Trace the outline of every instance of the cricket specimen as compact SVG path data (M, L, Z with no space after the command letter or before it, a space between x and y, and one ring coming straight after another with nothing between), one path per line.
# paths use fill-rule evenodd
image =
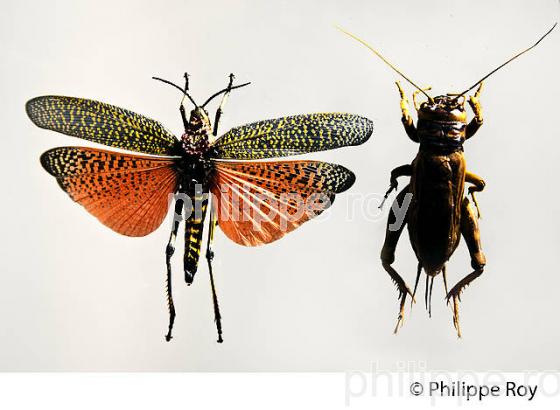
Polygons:
M212 244L216 224L232 241L245 246L255 246L273 242L320 213L332 204L335 195L348 189L355 181L355 175L343 166L311 160L254 161L268 158L289 156L362 144L369 138L373 130L373 122L361 116L342 113L322 113L291 116L235 127L218 138L218 129L225 102L231 91L250 84L233 85L233 73L226 87L210 96L201 106L189 95L189 76L185 74L183 87L161 78L153 77L178 89L183 96L179 108L185 132L178 138L156 121L122 108L87 99L59 96L45 96L34 98L25 104L27 113L36 126L111 147L141 154L112 151L89 147L57 147L41 155L41 164L67 194L108 227L120 234L135 237L147 236L161 225L174 198L174 216L165 255L167 271L166 282L169 322L166 340L170 341L176 313L172 293L171 260L180 223L184 223L185 246L184 255L184 276L187 284L191 284L197 271L205 221L209 213L206 253L211 284L213 307L219 342L223 342L221 318L212 268L213 253ZM217 96L222 96L212 124L206 107ZM188 118L185 106L186 98L194 105Z
M475 194L483 190L486 184L481 177L467 170L463 148L464 142L474 136L483 123L480 99L484 80L504 66L539 44L554 29L555 25L533 45L517 54L485 76L463 92L432 97L426 93L432 88L420 88L365 41L344 30L340 30L367 47L402 77L417 89L413 94L413 102L418 118L416 127L409 111L409 101L397 80L396 84L399 92L403 126L409 138L419 144L419 151L412 163L400 166L391 171L390 186L384 198L398 188L397 178L404 176L410 177L410 182L397 195L389 214L384 244L381 253L382 265L397 287L400 303L398 318L394 333L403 325L406 296L411 296L411 303L415 302L415 296L422 271L426 273L425 298L426 308L431 316L431 301L434 278L441 272L448 304L452 301L453 323L459 338L461 334L459 319L459 304L462 291L483 273L486 261L481 245L478 221L480 214ZM405 225L407 225L411 244L418 261L414 290L412 291L401 276L393 267L396 247ZM468 248L473 271L460 280L448 291L446 265L459 244L462 235ZM467 99L475 116L468 122L466 108L466 94L478 86L476 92ZM403 223L396 227L397 215L394 211L404 209ZM476 210L476 214L464 190L468 183L467 193L471 195ZM403 204L408 195L410 200L408 208L399 208L399 204ZM428 100L419 104L417 97L421 92Z

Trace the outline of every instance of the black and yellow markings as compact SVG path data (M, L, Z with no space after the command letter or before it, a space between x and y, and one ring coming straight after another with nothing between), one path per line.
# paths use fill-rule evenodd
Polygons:
M93 100L79 98L59 96L41 96L27 102L26 107L27 112L32 121L39 127L113 147L151 154L171 154L178 140L158 122L128 110Z
M295 155L332 149L342 147L362 144L370 137L373 131L373 123L366 118L357 115L342 113L318 113L314 114L298 115L269 120L260 121L234 128L215 141L213 147L217 157L227 159L259 159Z
M225 172L231 175L236 175L242 180L253 183L261 187L275 192L294 193L300 193L310 191L340 193L349 188L355 180L354 174L344 166L319 161L307 160L299 161L244 162L222 161L216 161L219 172Z
M202 242L203 229L208 203L208 198L207 194L200 193L196 193L191 197L193 205L191 215L186 219L185 228L185 242L184 265L186 275L191 274L191 280L197 270Z

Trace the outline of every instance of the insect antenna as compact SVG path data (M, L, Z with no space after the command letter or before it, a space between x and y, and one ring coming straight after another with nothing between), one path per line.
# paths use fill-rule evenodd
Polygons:
M172 86L180 91L184 95L189 98L189 99L195 107L199 107L198 106L194 100L189 94L187 90L188 88L188 76L185 72L185 82L186 80L185 88L183 88L177 85L170 81L157 77L152 77L152 79L165 83Z
M433 103L433 98L428 95L425 90L421 88L405 75L395 66L391 63L385 58L375 49L365 41L353 34L338 26L336 26L337 29L359 42L363 45L369 49L384 62L402 77L417 89L421 92L429 99L430 103Z
M483 81L499 70L505 66L525 53L529 51L535 47L546 37L553 31L557 24L556 22L543 36L539 38L539 39L536 43L520 52L509 59L498 67L494 69L473 85L461 93L457 94L457 98L465 94L473 89Z
M208 98L206 101L202 106L203 109L211 100L212 100L216 97L222 94L238 88L244 87L251 84L251 81L246 83L234 86L229 86L217 92Z

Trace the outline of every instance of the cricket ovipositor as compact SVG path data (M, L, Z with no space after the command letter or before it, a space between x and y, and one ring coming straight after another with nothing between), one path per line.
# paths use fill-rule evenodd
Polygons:
M434 277L442 273L447 302L453 301L453 323L460 338L459 311L460 296L463 289L483 273L486 260L481 245L478 221L480 215L475 193L483 190L486 184L481 177L467 170L463 150L463 143L475 134L483 123L482 112L479 99L484 80L504 66L536 46L555 28L556 23L536 43L512 57L461 93L441 95L433 98L427 93L431 88L420 88L364 40L344 30L339 29L368 48L408 82L417 89L413 94L413 101L417 114L417 127L409 112L409 102L398 81L396 83L399 91L403 125L409 138L420 145L418 154L412 162L398 167L391 172L390 187L384 198L398 188L397 177L410 176L410 183L399 192L389 214L384 245L381 254L382 265L397 287L399 293L400 307L395 332L403 325L405 300L409 294L413 303L422 271L426 272L425 297L426 307L431 315L431 299ZM410 290L405 281L393 267L396 246L405 225L407 225L411 244L418 261L414 291ZM449 291L447 284L446 264L458 246L462 235L466 243L471 259L472 271L460 280ZM398 217L394 214L407 195L413 195L402 224L396 229L391 229ZM465 107L466 94L478 86L476 91L468 101L475 117L468 123ZM476 215L464 191L466 183L476 209ZM427 101L418 104L417 96L420 92L427 97Z
M350 188L355 180L354 174L344 166L313 160L250 161L322 151L364 143L373 133L373 123L365 117L346 113L322 113L297 115L261 121L233 128L218 138L218 128L225 101L231 91L249 84L233 85L234 75L230 75L227 87L215 93L199 106L189 93L188 77L185 73L185 86L180 87L166 80L153 77L178 89L183 95L179 108L185 131L179 139L156 121L125 109L93 100L60 96L35 97L26 104L27 114L37 126L93 142L136 153L111 151L88 147L57 147L41 155L41 163L70 197L112 230L123 235L136 237L145 236L159 227L168 212L170 195L175 197L175 216L165 254L167 272L166 286L169 315L167 341L171 340L175 314L172 290L171 260L180 223L184 223L185 231L184 271L186 284L191 284L197 271L202 244L205 219L209 215L206 257L208 264L218 342L222 342L221 318L212 269L213 252L212 243L215 229L218 225L227 237L240 245L255 246L269 243L279 239L322 212L332 204L336 195ZM221 94L222 100L217 109L213 126L205 106ZM189 118L184 107L185 97L194 105Z

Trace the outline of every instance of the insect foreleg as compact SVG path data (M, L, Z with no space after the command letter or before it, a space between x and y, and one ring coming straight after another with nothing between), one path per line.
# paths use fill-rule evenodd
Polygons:
M482 108L479 100L480 94L483 88L483 82L481 82L477 90L474 95L470 97L468 101L475 115L473 119L468 123L466 130L466 139L470 138L476 133L483 123Z
M468 192L471 196L477 211L478 218L480 218L481 214L477 200L475 196L475 192L481 192L485 187L485 181L479 176L473 173L467 171L465 177L465 181L474 185L468 188Z
M167 269L166 288L169 312L169 319L168 332L166 336L166 341L170 341L172 337L172 332L175 316L175 311L172 293L171 261L171 258L175 250L175 242L180 222L182 218L184 203L182 199L178 198L176 199L172 229L166 249L166 263Z
M213 136L216 137L218 133L218 128L220 119L223 113L223 109L227 100L228 97L231 91L233 83L233 81L235 77L232 72L229 76L229 81L226 92L224 94L221 101L219 106L216 112L214 124Z
M413 93L413 104L417 112L420 108L420 103L418 103L417 98L418 94L431 90L431 86L429 86L420 90L415 90Z
M459 337L461 337L461 333L459 323L459 315L458 308L460 300L460 296L465 287L482 274L486 263L485 257L481 249L480 233L477 219L468 199L464 197L462 206L461 227L461 233L467 245L471 259L471 265L474 271L467 275L462 279L451 289L447 295L447 301L453 300L453 308L454 312L453 321Z
M218 336L218 343L223 343L222 334L221 317L215 285L213 274L212 265L212 261L214 257L214 253L212 249L213 238L214 236L214 231L217 224L216 216L216 212L213 207L213 204L210 205L210 216L208 238L207 243L207 247L206 258L208 262L209 271L212 293L213 304L215 320Z
M186 130L187 132L189 122L187 118L185 109L184 105L184 101L189 88L189 77L188 73L184 73L185 84L184 88L184 92L185 94L182 99L179 108L184 127L186 133Z
M391 265L394 261L395 257L395 252L397 244L406 223L406 217L404 220L396 230L390 228L395 225L397 219L392 206L388 219L385 241L381 253L381 260L383 266L397 287L399 293L400 307L398 318L394 332L396 334L404 319L404 307L407 295L411 296L413 303L414 301L413 294L403 279ZM409 186L406 186L397 196L395 200L398 203L402 203L407 193L409 193Z
M400 101L400 106L402 114L402 122L407 134L409 138L416 142L420 142L419 141L414 123L414 122L409 112L409 101L404 92L398 81L395 82L398 88L401 100Z

